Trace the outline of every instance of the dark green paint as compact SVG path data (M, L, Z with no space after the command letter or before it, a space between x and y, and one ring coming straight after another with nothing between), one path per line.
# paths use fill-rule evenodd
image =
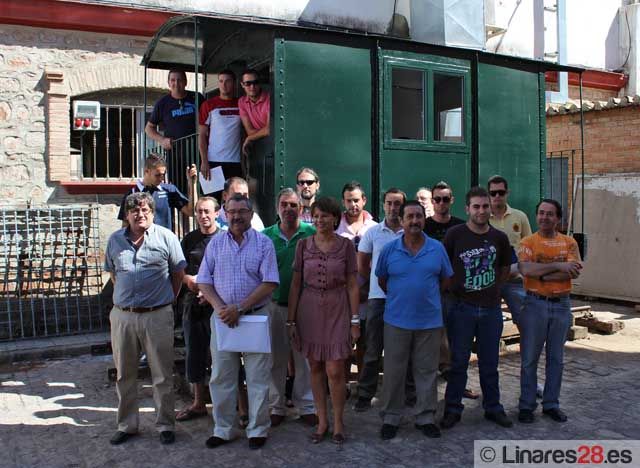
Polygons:
M538 73L529 72L482 63L478 65L478 134L479 183L485 187L489 177L498 173L508 180L510 189L509 202L511 206L523 210L533 222L535 205L541 196L541 188L544 182L541 161L544 156L545 143L544 126L544 84Z
M380 106L379 129L380 138L379 171L380 193L391 187L397 187L405 191L410 199L414 198L418 188L423 186L430 187L442 179L451 185L458 200L451 209L456 216L464 217L464 195L470 183L471 171L471 103L470 62L457 59L404 52L384 50L379 52L379 70L381 87L379 91ZM425 74L425 141L391 139L391 68L396 66L423 70ZM433 141L433 89L432 82L434 71L464 77L463 96L464 142L460 143Z
M369 50L325 44L290 41L276 38L274 68L274 86L275 174L276 192L282 186L295 187L295 174L300 167L309 166L316 170L321 179L321 194L340 198L342 185L354 179L358 180L369 193L371 189L371 67Z

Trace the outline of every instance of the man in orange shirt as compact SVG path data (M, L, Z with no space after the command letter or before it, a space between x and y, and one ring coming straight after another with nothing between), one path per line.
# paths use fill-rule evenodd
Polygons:
M577 243L574 239L557 232L557 227L562 218L562 207L556 200L544 199L536 206L536 219L539 230L532 235L522 239L518 254L520 272L524 278L525 297L520 320L521 342L521 393L519 403L519 421L523 423L534 423L534 411L536 407L537 364L542 350L546 342L546 374L543 396L543 414L558 422L564 422L568 419L559 406L559 397L562 379L564 346L571 323L570 297L571 281L579 276L582 267Z

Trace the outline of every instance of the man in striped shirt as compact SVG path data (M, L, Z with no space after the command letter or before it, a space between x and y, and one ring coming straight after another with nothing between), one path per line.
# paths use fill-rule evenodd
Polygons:
M250 227L253 211L251 201L243 195L235 195L227 199L225 207L229 223L229 230L212 239L208 245L197 278L197 283L203 296L213 306L212 322L218 317L228 327L235 327L243 314L269 315L270 296L279 284L279 276L274 245L268 237ZM210 387L215 425L213 435L207 439L206 444L209 448L216 448L231 441L235 436L233 425L236 413L236 399L238 387L238 374L241 356L244 362L249 400L249 423L246 430L250 449L259 449L264 445L270 424L269 411L269 387L271 376L272 358L270 353L246 353L218 351L215 328L214 322L211 327L211 350L213 366Z

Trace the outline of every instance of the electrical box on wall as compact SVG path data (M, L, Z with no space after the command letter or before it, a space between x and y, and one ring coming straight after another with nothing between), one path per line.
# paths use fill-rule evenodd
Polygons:
M72 107L73 115L72 124L73 122L73 130L97 131L100 130L100 101L73 101Z

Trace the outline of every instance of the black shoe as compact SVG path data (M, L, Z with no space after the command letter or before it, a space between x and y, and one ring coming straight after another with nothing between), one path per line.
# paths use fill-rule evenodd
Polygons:
M543 414L550 417L552 419L557 422L561 423L566 422L568 418L564 412L558 408L550 408L552 409L543 410Z
M441 421L440 422L440 427L443 429L449 429L456 425L461 419L461 415L459 414L454 413L450 412L445 412Z
M114 435L112 436L110 440L110 444L114 445L118 445L123 443L125 442L130 438L136 435L136 433L129 433L121 431L116 431Z
M359 412L364 412L370 409L371 407L371 400L367 398L363 397L358 397L357 401L356 402L353 407L354 411Z
M265 445L267 438L265 437L251 437L253 438L249 438L249 448L253 450L255 450L259 449Z
M485 412L485 419L489 420L494 422L502 427L509 428L513 426L512 422L507 416L503 410L499 412Z
M383 440L388 440L393 439L396 435L398 430L398 426L396 426L388 424L383 424L380 431L380 435Z
M441 437L441 433L438 427L434 424L428 424L420 425L416 424L415 427L421 431L426 437L431 438L439 438Z
M530 424L534 422L535 418L533 412L533 411L525 409L520 409L518 417L518 421L525 424Z
M175 433L172 431L161 431L159 435L160 440L161 444L166 445L174 443L175 439Z
M227 440L226 440L216 436L212 436L207 439L205 443L208 448L215 448L228 443L231 441Z

